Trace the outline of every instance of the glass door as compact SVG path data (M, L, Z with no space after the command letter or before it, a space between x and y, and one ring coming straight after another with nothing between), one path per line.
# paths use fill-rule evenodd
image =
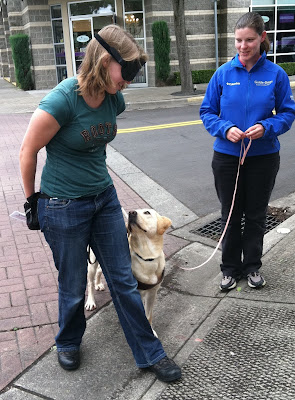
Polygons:
M75 76L78 72L79 67L82 61L85 54L85 50L88 43L93 37L92 32L93 32L92 25L92 21L92 18L82 19L72 20L72 44L73 64L73 68Z
M94 33L96 33L100 30L105 26L110 24L114 24L114 15L112 14L108 14L110 15L102 15L93 17L92 16Z
M127 31L134 37L140 47L146 49L146 42L145 25L145 21L144 0L124 0L123 6L124 18L124 26ZM134 87L148 86L147 64L145 64L131 84Z
M114 23L114 16L112 12L111 14L107 15L103 15L87 18L79 18L71 20L72 42L73 66L75 76L78 72L79 67L82 61L85 54L86 47L90 40L94 37L94 33L96 33L105 26Z

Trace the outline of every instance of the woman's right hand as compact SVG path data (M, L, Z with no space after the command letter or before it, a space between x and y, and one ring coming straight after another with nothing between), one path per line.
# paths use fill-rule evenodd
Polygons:
M227 131L226 138L232 142L235 143L239 142L241 140L246 137L245 133L238 128L239 127L234 126Z

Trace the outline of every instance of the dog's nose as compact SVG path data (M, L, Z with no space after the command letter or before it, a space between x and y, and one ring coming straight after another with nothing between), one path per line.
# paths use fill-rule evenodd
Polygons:
M128 218L129 224L134 223L137 219L137 212L135 211L129 211L129 215Z

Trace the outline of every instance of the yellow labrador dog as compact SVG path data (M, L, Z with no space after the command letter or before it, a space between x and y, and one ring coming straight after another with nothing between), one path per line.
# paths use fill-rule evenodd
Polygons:
M128 225L128 232L131 260L132 272L138 282L138 287L144 306L147 318L152 326L153 310L157 294L164 276L165 262L165 256L163 250L163 233L171 226L172 222L169 218L159 215L154 209L139 209L134 211L129 212Z
M134 211L130 211L128 216L123 210L126 219L128 218L127 228L131 257L131 265L133 273L138 282L138 287L144 306L147 318L152 326L153 310L157 294L164 276L165 262L165 256L163 250L163 236L166 230L171 226L172 222L169 218L159 215L154 209L138 209ZM88 286L88 296L85 308L90 311L96 308L94 294L94 290L104 290L104 284L101 282L102 270L91 249L89 249L88 276L87 274Z

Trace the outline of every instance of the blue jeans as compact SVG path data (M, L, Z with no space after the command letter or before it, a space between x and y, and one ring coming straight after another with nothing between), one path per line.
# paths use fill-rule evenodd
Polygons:
M235 278L242 276L246 277L249 273L258 271L262 264L261 260L263 249L263 240L265 231L268 203L274 186L280 163L280 157L278 152L270 154L246 157L244 164L241 166L235 202L230 222L222 243L222 259L221 270L225 276L231 276ZM212 167L215 180L215 185L218 197L221 203L221 220L223 229L226 223L231 205L237 172L239 158L234 156L221 153L215 151L212 162ZM243 215L245 222L243 232L242 231L242 219Z
M84 311L85 292L87 281L87 245L90 244L95 255L101 266L109 288L121 325L138 367L144 368L156 363L166 355L160 342L154 335L145 314L140 295L137 289L137 282L131 271L131 261L126 229L121 207L113 184L101 194L80 199L39 199L38 206L38 213L40 226L52 251L55 265L59 272L58 276L59 288L59 331L56 338L57 351L70 351L79 349L86 326Z

